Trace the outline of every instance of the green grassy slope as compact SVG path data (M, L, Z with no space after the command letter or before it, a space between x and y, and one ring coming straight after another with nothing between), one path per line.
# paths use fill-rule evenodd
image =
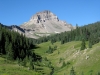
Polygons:
M8 60L7 60L4 58L0 57L0 75L43 75L40 73L45 73L45 75L50 75L51 69L51 68L47 66L50 66L50 62L52 67L53 65L54 69L54 74L52 75L69 75L70 73L70 71L72 67L73 66L76 73L76 75L81 75L82 72L84 72L84 75L90 75L91 72L93 74L91 75L96 75L100 70L100 43L93 45L93 47L92 48L88 48L88 42L86 42L86 45L87 49L81 51L80 49L81 43L81 41L72 41L74 42L70 42L63 44L62 44L59 42L57 42L52 45L51 42L47 42L40 44L36 45L40 48L38 48L34 50L35 52L36 53L42 56L43 59L42 62L38 62L38 63L40 66L35 65L36 68L40 70L36 70L38 71L36 72L33 70L28 70L28 67L19 66L16 61L12 62ZM57 51L56 49L53 53L49 54L45 52L47 51L49 47L50 45L53 49L54 46L57 46ZM65 64L67 65L62 66L65 61Z
M6 58L0 57L0 75L41 75L41 74L45 75L49 75L51 71L51 69L46 66L45 67L41 61L41 63L39 62L37 63L41 66L35 65L34 64L35 70L29 70L28 66L27 65L29 65L29 63L27 63L27 64L26 67L20 65L20 67L17 62L18 61L11 61L4 59Z
M16 62L12 62L5 59L1 57L0 58L0 75L40 75L40 74L32 70L28 70L28 68L27 67L19 66Z
M69 74L70 72L71 67L73 66L76 73L76 75L80 75L83 71L84 73L84 75L90 75L91 72L94 75L98 72L100 71L100 43L93 45L93 47L92 48L88 48L88 42L86 42L87 49L80 51L80 47L81 43L80 41L74 41L72 42L66 43L62 45L59 43L61 42L57 42L52 45L50 42L43 43L38 45L40 47L36 49L35 52L40 55L44 58L45 58L46 56L49 61L51 61L53 67L54 65L55 70L54 75L58 75ZM54 47L55 45L57 46L57 50L54 51L54 52L50 54L46 53L46 50L47 52L49 46ZM63 62L67 63L65 64L67 65L62 67Z

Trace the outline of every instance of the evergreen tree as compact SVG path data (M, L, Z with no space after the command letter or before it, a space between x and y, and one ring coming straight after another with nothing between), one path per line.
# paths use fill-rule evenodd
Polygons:
M73 67L72 67L70 71L70 75L76 75Z
M53 53L53 49L50 45L49 48L46 52L49 53Z
M63 67L67 66L66 65L65 61L63 61L62 66Z
M61 40L61 44L64 44L64 40Z
M89 48L92 48L92 44L90 40L89 43Z
M8 52L9 45L9 41L7 37L6 36L5 47L5 51Z
M22 62L22 66L26 67L27 62L25 58L24 59Z
M81 50L84 50L86 47L85 41L86 40L82 39L81 48Z
M14 58L14 52L12 48L12 44L10 43L8 47L7 59L13 60Z
M17 63L20 67L20 60L17 56L17 60L16 58L17 62Z
M57 50L57 46L55 45L53 50Z
M89 48L92 48L92 42L90 38L89 41Z
M34 66L32 60L30 60L30 66L29 66L32 71L34 68Z
M23 60L25 56L25 53L23 49L22 48L20 56L22 59Z

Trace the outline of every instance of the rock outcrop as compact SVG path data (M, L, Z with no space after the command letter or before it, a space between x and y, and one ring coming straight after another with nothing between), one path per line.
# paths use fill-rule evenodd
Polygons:
M47 10L41 12L39 12L32 16L30 20L27 22L26 22L19 27L21 28L25 31L25 35L28 37L33 38L37 38L39 36L44 36L45 34L45 36L52 33L58 33L66 31L70 31L70 30L75 28L70 24L69 24L64 21L59 20L59 19L56 15L51 12Z

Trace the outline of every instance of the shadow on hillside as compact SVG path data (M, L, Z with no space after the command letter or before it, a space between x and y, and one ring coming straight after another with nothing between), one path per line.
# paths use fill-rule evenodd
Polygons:
M36 50L34 49L41 48L39 46L35 45L30 45L30 49L29 54L30 55L34 58L34 61L41 61L42 59L42 57L34 52ZM31 52L31 50L32 50L32 51Z

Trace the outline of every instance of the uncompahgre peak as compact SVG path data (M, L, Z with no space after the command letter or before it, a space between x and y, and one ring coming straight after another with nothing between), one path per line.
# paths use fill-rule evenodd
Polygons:
M70 31L70 30L75 28L70 24L66 23L65 21L59 20L59 18L54 14L50 11L46 10L44 11L42 11L35 14L31 17L29 21L24 23L21 25L20 24L20 29L21 27L24 31L24 35L25 33L26 37L33 38L37 38L41 36L45 36L56 33L60 33L66 31Z

